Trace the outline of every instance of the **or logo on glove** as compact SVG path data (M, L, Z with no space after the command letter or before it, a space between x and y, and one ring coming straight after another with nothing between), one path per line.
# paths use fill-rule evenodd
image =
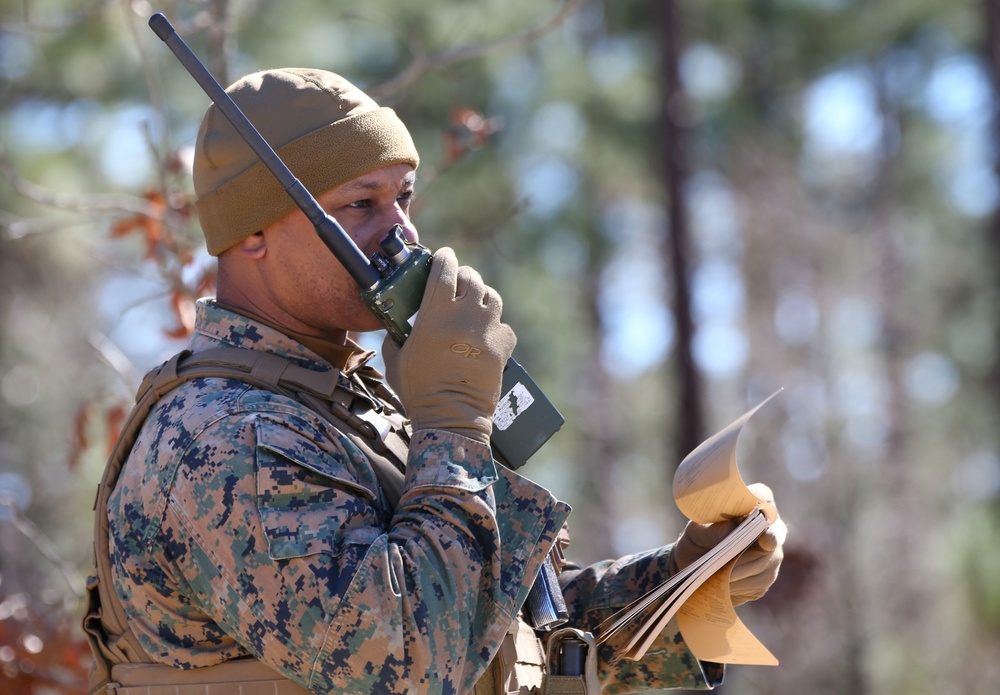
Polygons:
M482 350L465 343L454 343L450 349L452 353L459 354L467 358L475 359L481 356Z

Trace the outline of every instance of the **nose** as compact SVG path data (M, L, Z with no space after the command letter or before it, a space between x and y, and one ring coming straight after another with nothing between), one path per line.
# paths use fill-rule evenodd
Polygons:
M411 221L409 217L397 203L394 208L394 212L387 221L386 229L390 229L393 225L398 224L402 227L403 235L407 242L413 243L417 243L419 239L418 231Z
M401 222L399 223L402 228L404 237L408 243L417 243L419 240L419 235L417 230L413 224L407 219L405 223Z
M395 225L399 225L404 239L410 243L416 243L420 240L417 230L403 209L397 204L391 207L386 206L364 226L364 230L357 233L356 239L366 255L379 251L381 242L389 235Z

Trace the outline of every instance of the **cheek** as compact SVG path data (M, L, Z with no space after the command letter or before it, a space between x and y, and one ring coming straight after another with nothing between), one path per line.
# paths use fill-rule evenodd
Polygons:
M290 312L311 325L331 330L341 329L363 331L374 330L380 327L378 321L361 300L359 287L328 248L318 238L300 237L296 243L287 245L282 249L284 258L289 259L279 274L285 283L280 292Z
M317 268L313 276L299 278L300 296L307 298L303 310L313 317L313 323L352 330L373 330L379 327L377 320L361 299L360 288L339 264L331 267L327 265Z
M316 238L299 248L296 257L298 262L297 267L289 269L297 275L297 281L302 287L319 286L324 288L339 287L349 287L351 280L347 272L329 249Z
M332 303L343 304L351 303L354 298L359 297L359 291L356 284L339 264L334 260L328 263L317 263L308 271L298 277L297 282L303 295L310 297L311 301L321 304L328 305Z
M288 303L300 313L318 302L324 303L333 295L345 294L346 290L338 263L326 249L298 248L285 253L279 268L274 269L269 280L272 291L282 296L284 302Z

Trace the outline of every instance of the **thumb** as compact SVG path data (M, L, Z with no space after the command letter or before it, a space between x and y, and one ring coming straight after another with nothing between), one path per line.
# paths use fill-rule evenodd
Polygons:
M739 522L734 520L706 524L689 523L685 532L686 536L693 547L703 551L711 550L735 529Z
M383 341L381 353L385 367L385 380L393 391L401 397L400 388L400 354L401 346L387 333Z

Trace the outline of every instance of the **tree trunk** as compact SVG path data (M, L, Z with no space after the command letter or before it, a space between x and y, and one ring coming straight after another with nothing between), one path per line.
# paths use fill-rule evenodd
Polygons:
M986 62L992 81L995 99L1000 100L1000 4L995 0L985 0L986 42ZM994 213L988 237L994 259L994 269L1000 269L1000 213ZM998 405L1000 405L1000 355L994 359L991 375L994 386L993 393L998 395ZM1000 142L1000 117L995 114L993 121L993 134L994 142ZM994 170L996 175L1000 180L1000 153L994 159ZM1000 344L1000 320L994 328L998 344ZM994 278L995 288L1000 289L1000 271Z
M685 149L686 101L679 74L680 14L676 0L664 0L657 4L655 23L660 52L660 73L661 115L657 151L659 155L660 172L668 195L667 207L668 227L665 234L664 251L672 274L673 310L676 333L676 355L675 359L678 393L678 414L674 466L705 439L700 383L692 352L694 329L691 307L689 268L689 240L690 232L684 193L687 184L688 166Z

